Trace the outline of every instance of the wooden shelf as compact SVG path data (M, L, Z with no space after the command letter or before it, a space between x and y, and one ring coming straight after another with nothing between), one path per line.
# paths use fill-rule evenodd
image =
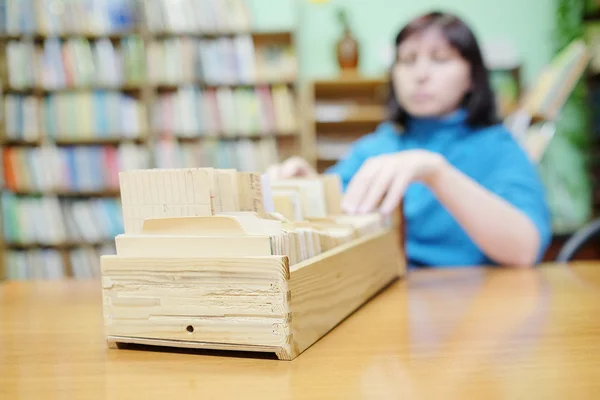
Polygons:
M342 76L337 79L318 79L313 82L314 88L317 90L328 90L335 91L341 88L358 88L387 85L389 81L386 77L372 77L350 76Z
M313 83L313 89L316 99L357 99L366 100L378 104L382 104L387 97L389 90L389 80L383 77L371 78L349 77L342 77L337 80L318 80Z
M231 88L244 87L268 86L283 85L296 85L296 79L285 79L283 80L261 80L253 82L245 83L240 82L236 83L206 83L201 80L194 80L186 82L168 83L155 83L151 84L151 87L156 90L176 90L185 86L196 86L209 89L212 88L227 87Z
M191 136L175 135L171 136L176 140L184 142L193 142L205 140L237 140L246 139L257 140L271 138L295 138L299 137L299 134L295 132L288 133L280 133L258 134L245 135L243 134L230 134L208 135L202 135L190 137ZM157 137L162 138L171 137L160 134Z
M317 162L316 168L319 173L323 173L326 169L332 166L337 163L337 160L329 160L317 158L316 162Z
M20 40L20 41L29 39L32 40L40 41L52 38L66 39L79 37L91 40L105 39L116 40L135 35L141 35L141 32L135 31L126 31L122 32L111 32L103 33L81 32L62 32L54 34L48 33L39 33L41 32L31 33L7 34L0 35L0 40Z
M57 88L31 87L23 88L14 88L10 87L4 88L4 92L9 94L13 93L18 94L43 93L43 94L54 93L84 92L101 91L140 91L143 89L143 85L131 84L126 84L115 86L95 85L91 85L71 87Z
M336 121L316 121L317 130L324 129L334 129L338 130L351 125L359 125L366 128L365 129L373 128L385 120L382 118L348 118L348 119Z
M126 137L109 137L105 138L95 137L88 138L57 138L53 141L58 145L63 146L77 146L100 145L118 145L122 143L131 143L131 142L139 144L145 143L148 139L145 137L132 138Z
M180 32L166 31L150 31L148 36L155 38L189 37L204 38L211 38L228 37L245 35L249 35L258 39L288 39L292 37L293 31L251 31L226 31L204 32L188 32L184 31Z
M38 146L42 143L39 139L35 140L13 139L3 138L1 139L0 140L0 145L4 146L23 147L34 146Z
M146 137L133 138L125 137L80 137L78 138L52 138L48 140L48 143L60 146L94 146L111 145L115 146L124 143L131 143L142 144L148 141ZM22 147L26 147L31 146L31 147L44 145L41 139L30 141L14 139L2 139L1 144L5 146Z
M309 137L308 147L312 149L311 160L319 172L339 161L334 157L323 158L323 153L319 153L319 141L325 138L336 140L343 138L349 141L354 141L371 132L381 123L386 120L388 111L384 104L389 88L389 80L385 77L364 77L346 74L336 79L319 80L313 81L310 87L311 96L308 100L307 109L311 110L308 128L312 133Z
M21 250L44 249L69 250L79 247L84 247L89 246L94 247L98 247L109 244L113 244L115 242L112 240L106 240L99 242L87 242L83 241L73 242L69 242L57 244L33 243L5 243L5 248L13 250Z
M121 195L119 190L86 191L50 190L51 191L24 190L14 190L7 188L6 190L20 196L47 196L70 197L101 197L105 198L118 197Z
M333 158L317 157L317 161L319 162L326 163L337 163L339 160L339 158Z

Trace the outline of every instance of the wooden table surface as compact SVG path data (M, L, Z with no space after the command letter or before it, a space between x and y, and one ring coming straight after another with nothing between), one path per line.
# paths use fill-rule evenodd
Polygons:
M341 399L474 398L488 400L499 398L562 398L585 399L600 398L600 263L565 266L546 266L533 270L468 269L411 271L407 279L394 284L292 362L187 351L108 350L103 339L100 282L10 283L0 286L0 399L222 399L230 398L291 399Z

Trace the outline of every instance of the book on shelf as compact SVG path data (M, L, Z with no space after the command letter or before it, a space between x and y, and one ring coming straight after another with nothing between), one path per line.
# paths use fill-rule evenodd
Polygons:
M291 43L275 43L255 46L252 37L248 34L242 34L234 37L223 37L216 39L201 39L189 37L175 37L151 41L148 45L147 55L148 77L150 82L157 85L182 84L198 81L202 81L207 85L235 85L252 84L264 82L291 82L295 80L297 73L297 67L296 56Z
M20 90L37 89L54 90L85 87L118 87L124 85L134 85L143 82L145 75L145 66L144 45L140 36L132 35L120 39L116 47L109 38L101 38L91 41L83 37L71 37L63 40L55 37L46 39L41 43L34 42L30 40L14 41L8 41L6 48L9 89Z
M125 143L118 146L77 146L57 147L51 146L31 147L7 147L3 149L3 169L6 188L12 191L23 192L72 192L76 193L97 192L118 189L118 172L133 169L149 167L149 153L146 148L129 143Z
M9 192L3 192L2 197L3 226L4 240L7 246L62 246L70 244L99 244L106 243L123 231L123 223L118 199L108 198L100 198L80 200L76 199L60 199L54 196L19 196Z
M269 81L286 80L294 80L298 73L297 69L298 65L296 52L294 46L290 43L270 43L257 46L255 52L255 68L257 79Z
M67 265L62 254L66 254L74 278L84 278L97 277L99 273L99 259L102 254L115 254L113 238L123 232L123 222L119 199L101 199L79 200L59 199L53 196L34 197L30 196L19 196L6 191L2 195L3 229L5 244L8 248L5 253L6 277L13 280L26 279L60 279L66 277Z
M532 117L548 121L554 121L577 83L579 81L591 59L590 52L587 46L583 40L577 39L572 42L567 46L554 58L550 64L546 66L531 89L526 94L520 106L522 110Z
M6 95L4 99L5 121L5 139L30 142L46 137L54 140L89 141L96 139L123 138L140 138L147 133L147 121L146 108L143 102L136 98L122 93L109 91L54 93L41 98L34 96L28 96L12 94Z
M39 117L42 101L38 98L34 96L4 95L4 125L5 139L14 140L19 140L27 142L32 142L38 140L41 136L41 122Z
M8 83L11 87L18 88L24 88L28 86L32 86L34 82L38 81L38 70L36 70L36 61L37 56L33 42L29 40L23 41L11 41L7 43L5 51L6 58L5 62L8 74Z
M103 255L111 255L116 254L116 249L114 243L106 244L99 247L84 246L78 247L70 251L69 258L73 277L77 279L81 279L98 278L100 275L100 260Z
M8 250L5 255L6 269L6 278L10 280L57 280L67 278L67 264L62 252L56 249L38 248L39 249L21 250ZM100 273L100 257L104 255L115 254L116 250L114 244L108 243L99 247L83 245L75 248L67 252L67 258L72 274L75 279L86 279L99 277Z
M48 35L66 33L105 34L113 32L126 32L134 29L137 20L136 11L136 0L89 0L67 1L45 0L0 0L0 32L11 35L28 34L38 33Z
M199 167L232 168L242 171L265 171L269 166L278 162L277 144L273 138L266 138L259 140L242 139L238 140L225 140L207 139L192 143L179 143L174 140L166 138L157 140L156 163L157 168L184 168Z
M176 1L168 0L144 0L143 9L148 28L151 32L186 33L211 32L241 32L248 31L251 27L251 19L247 0L180 0Z
M260 86L254 89L221 87L217 89L202 89L186 86L175 91L160 94L153 108L152 119L153 130L163 136L189 137L210 136L241 136L262 135L275 133L290 134L296 131L298 122L296 118L294 97L290 88L284 85L275 85L274 87Z
M177 84L201 80L212 85L222 84L249 83L253 82L255 78L253 66L254 62L252 39L247 35L235 38L201 39L186 37L176 37L153 41L149 43L147 60L149 81L154 84Z
M5 270L7 280L57 280L65 277L65 269L62 256L59 251L52 249L35 249L27 251L8 250L5 255L5 261L6 265Z
M6 187L5 179L4 162L4 151L0 151L0 187L2 188ZM1 143L0 145L1 147Z

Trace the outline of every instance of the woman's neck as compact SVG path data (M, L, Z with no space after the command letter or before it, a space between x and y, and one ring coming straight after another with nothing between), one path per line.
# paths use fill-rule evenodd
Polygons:
M422 117L414 117L409 115L407 121L407 126L408 130L429 131L434 131L445 128L456 126L463 126L466 122L468 114L465 109L458 109L440 116Z

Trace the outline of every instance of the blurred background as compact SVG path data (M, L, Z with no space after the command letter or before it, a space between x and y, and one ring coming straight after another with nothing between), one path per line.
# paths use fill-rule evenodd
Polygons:
M535 158L548 191L556 237L546 259L552 259L566 238L597 216L600 207L598 146L600 142L600 64L594 54L600 54L600 2L593 0L506 0L500 3L471 0L177 0L0 0L0 73L2 96L0 115L2 239L0 249L0 279L55 279L67 276L82 278L98 275L99 255L114 252L113 237L123 231L119 205L118 171L137 168L212 167L256 171L292 155L302 155L322 171L343 155L349 143L370 132L385 119L389 68L393 54L393 39L401 27L416 15L436 9L455 13L473 28L482 44L501 114L521 139L536 136ZM582 258L598 258L597 242L578 255ZM584 43L589 61L575 44Z

